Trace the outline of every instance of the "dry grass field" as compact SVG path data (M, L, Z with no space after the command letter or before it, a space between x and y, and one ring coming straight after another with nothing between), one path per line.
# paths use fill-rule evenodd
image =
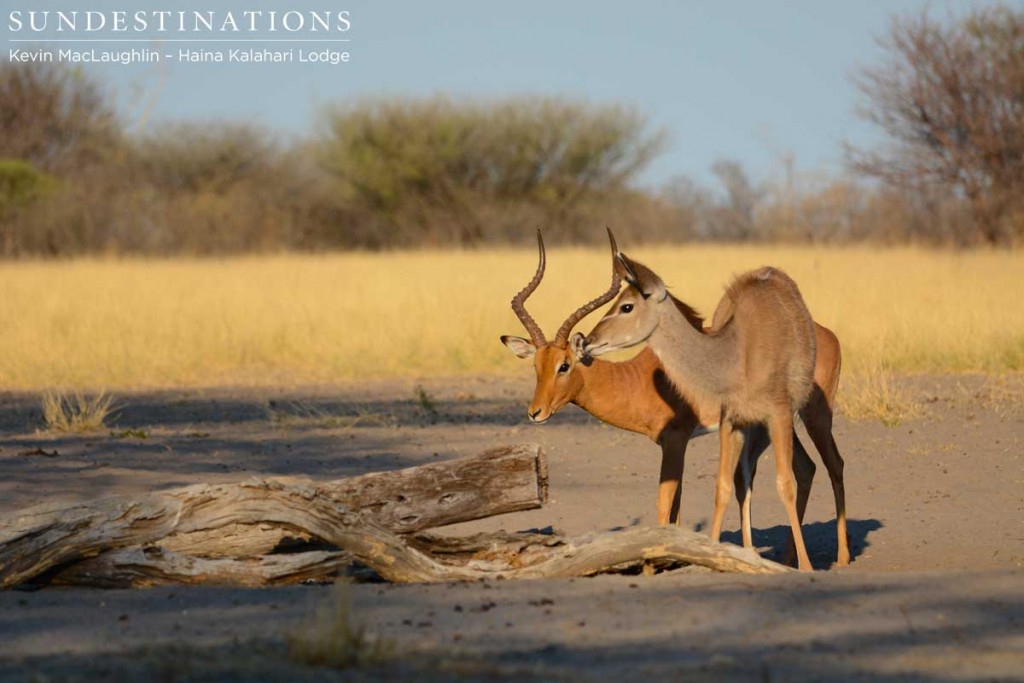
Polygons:
M834 435L844 458L852 564L838 569L834 501L828 476L820 464L802 527L816 574L764 577L676 572L589 578L403 585L355 584L339 596L328 585L261 588L174 586L104 591L82 587L0 592L0 680L568 680L621 681L642 672L657 680L1017 680L1024 651L1024 500L1024 308L1019 303L1024 253L819 248L675 247L635 250L683 296L709 314L731 274L764 262L783 266L799 280L816 318L839 333L847 359ZM451 535L551 527L571 535L654 524L660 450L644 436L612 428L570 406L544 427L527 423L533 369L499 344L500 333L523 333L507 302L534 272L535 253L522 250L254 257L223 260L95 260L3 264L0 273L0 509L9 517L31 506L140 494L197 483L226 484L283 476L324 481L476 454L494 445L536 442L548 454L549 500L543 507L445 528ZM602 250L551 249L548 278L530 304L550 335L572 307L608 286L608 254ZM705 436L688 446L679 518L687 529L707 529L715 488L719 439ZM761 464L754 501L754 544L772 559L782 557L790 530L767 463ZM740 543L739 513L730 505L724 540Z
M111 259L7 263L0 270L0 388L7 390L77 389L106 390L215 385L288 385L404 375L427 376L522 373L527 370L498 343L500 333L523 334L507 303L534 271L536 255L532 250L484 250L471 252L427 251L379 254L295 255L183 260ZM1024 369L1024 252L942 251L913 248L712 246L630 248L625 250L658 271L678 295L709 316L730 275L761 264L774 264L795 276L817 321L835 330L843 344L848 391L865 377L875 391L886 391L889 373L978 371L996 374ZM530 301L530 309L550 334L572 308L606 288L609 275L608 252L597 249L549 249L547 278ZM584 331L594 324L596 316L580 325Z

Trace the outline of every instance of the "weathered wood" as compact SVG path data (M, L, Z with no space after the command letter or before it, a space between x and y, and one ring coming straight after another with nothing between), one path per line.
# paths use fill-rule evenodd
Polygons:
M50 584L113 588L146 587L177 584L228 585L249 587L295 583L311 580L331 580L341 571L352 568L355 559L350 553L342 551L308 551L234 558L203 558L172 550L162 543L154 546L132 546L111 551L73 563L47 577ZM517 553L528 555L530 546L542 547L562 544L563 540L556 535L526 532L512 533L500 531L493 533L483 533L462 537L447 537L424 533L403 537L414 549L436 556L444 564L463 565L495 553L506 555ZM295 536L309 538L308 534L296 532ZM280 531L275 527L267 527L267 531Z
M399 533L408 533L491 516L540 507L547 499L547 465L541 449L536 444L494 448L472 457L342 479L319 484L342 504ZM309 540L308 534L275 526L239 524L215 529L173 534L160 543L164 548L200 557L235 557L267 554L292 540Z
M589 534L573 539L552 534L500 532L457 538L428 535L402 536L352 517L330 534L333 542L350 549L352 553L315 551L240 559L195 558L155 547L120 549L72 564L50 578L52 583L107 587L138 587L173 584L199 584L254 586L290 583L333 576L357 559L391 582L429 582L501 579L561 578L641 570L698 567L717 571L747 573L779 573L793 570L764 559L751 550L713 543L706 536L674 527L639 528Z
M541 449L536 443L492 449L477 456L386 472L379 472L332 482L330 489L333 496L354 511L382 526L398 533L408 533L506 513L538 508L547 501L547 466Z
M50 577L50 583L57 585L72 585L108 588L147 587L163 585L193 584L252 587L298 583L311 580L332 580L337 573L351 565L353 558L349 553L337 551L313 551L288 554L268 555L237 559L223 559L198 558L157 547L140 548L136 546L112 551L71 564Z
M314 540L306 532L287 529L275 525L265 524L233 524L213 529L173 534L159 541L160 547L170 551L202 558L222 558L249 557L269 554Z
M412 582L582 576L643 566L699 565L722 571L773 573L789 569L763 559L752 551L711 542L704 536L675 527L641 528L590 534L571 540L547 533L495 534L453 539L423 534L417 537L402 536L418 529L541 506L546 498L546 471L542 451L535 445L491 450L476 457L325 483L298 480L258 479L238 484L198 485L135 497L122 496L69 506L40 506L0 521L0 585L10 586L49 572L48 578L60 582L102 586L153 585L163 583L198 583L262 585L326 576L356 558L390 582ZM345 552L311 551L268 555L287 537L325 542ZM217 552L243 555L235 558L199 556Z
M674 526L661 526L592 533L574 539L542 538L514 547L518 541L497 543L466 561L453 563L442 562L421 549L414 548L401 537L379 528L375 530L346 527L336 528L330 541L350 551L358 559L392 582L426 582L476 580L483 578L523 579L585 576L670 560L676 562L707 567L716 571L760 574L789 572L793 569L760 557L754 550L713 542L706 536Z
M230 527L235 532L247 525L257 530L261 549L269 542L264 526L282 529L282 537L296 531L331 542L338 528L377 529L402 533L542 506L547 494L547 475L543 452L536 444L492 449L473 457L324 483L298 480L257 479L239 484L199 485L138 496L119 496L67 506L41 505L0 520L0 586L15 585L63 564L127 546L155 544L165 538L193 533L206 547L217 538L207 532ZM174 548L195 550L179 538Z

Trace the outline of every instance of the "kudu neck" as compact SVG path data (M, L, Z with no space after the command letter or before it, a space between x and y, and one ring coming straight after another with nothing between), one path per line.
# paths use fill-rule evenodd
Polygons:
M670 380L678 386L690 387L695 393L719 401L731 392L731 380L738 356L736 337L732 326L727 326L723 331L716 333L705 333L696 329L676 307L671 301L666 301L661 307L658 327L648 340L648 344L661 361Z

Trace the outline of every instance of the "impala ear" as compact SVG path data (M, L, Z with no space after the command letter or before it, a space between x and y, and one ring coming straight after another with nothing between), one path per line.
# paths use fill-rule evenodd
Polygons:
M530 358L534 356L536 352L536 347L531 341L518 337L509 335L505 335L500 337L501 342L514 354L518 357L524 359Z
M581 363L585 366L590 366L593 362L593 358L584 351L585 343L585 336L579 332L575 332L569 340L569 347L576 361Z

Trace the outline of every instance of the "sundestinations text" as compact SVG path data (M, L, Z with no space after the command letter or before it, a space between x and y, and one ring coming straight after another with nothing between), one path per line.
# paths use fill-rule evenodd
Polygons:
M244 32L333 33L348 32L352 27L350 11L245 10L207 11L160 10L60 11L13 10L8 13L8 31L12 33L34 32L79 33L94 33L104 31L115 33L173 32L178 33L239 33Z

